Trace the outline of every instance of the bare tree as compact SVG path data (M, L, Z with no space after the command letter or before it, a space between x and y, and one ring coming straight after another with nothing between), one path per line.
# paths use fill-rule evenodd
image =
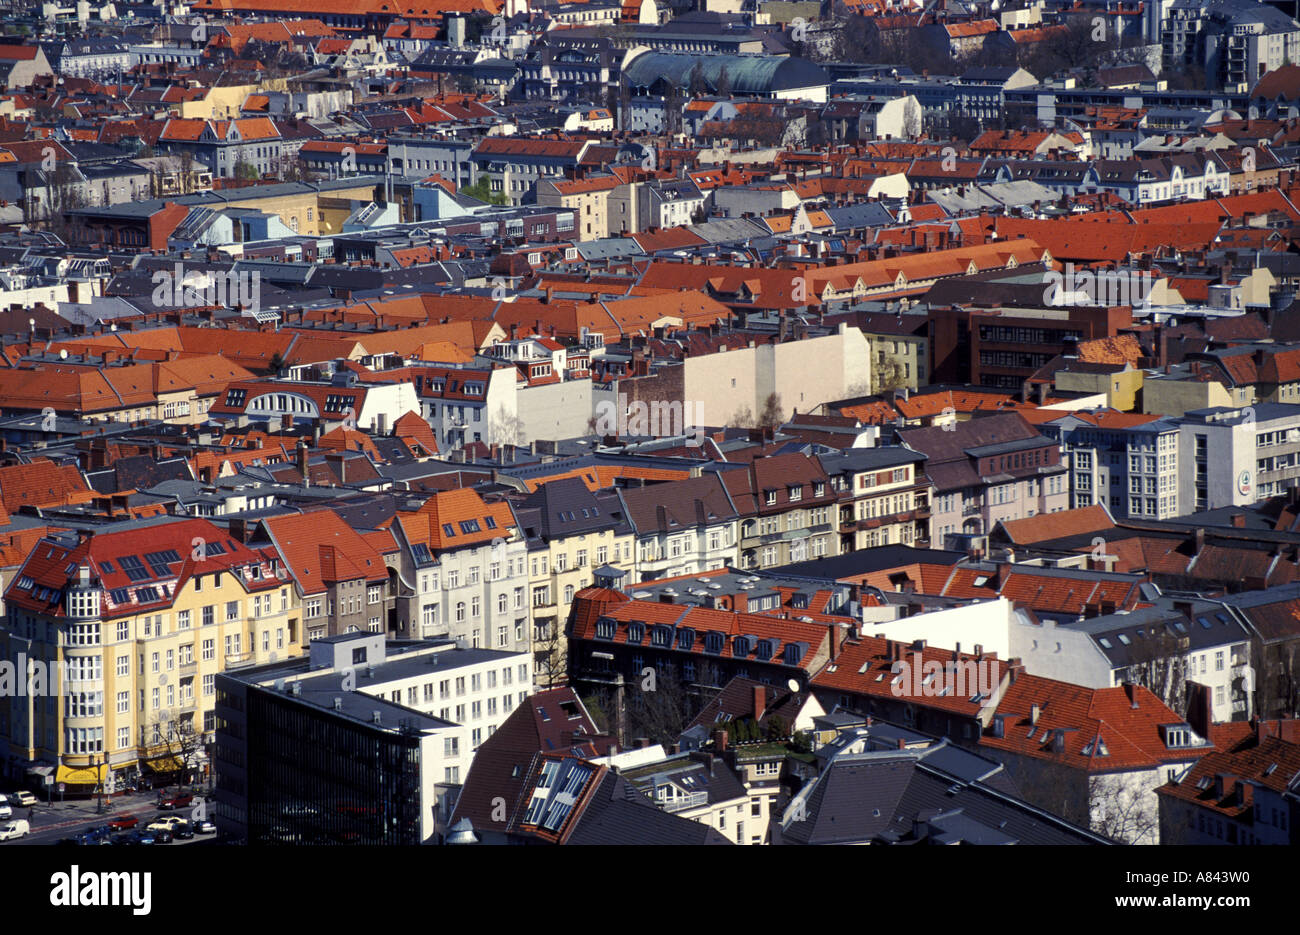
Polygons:
M784 421L782 404L779 393L773 392L765 400L764 407L758 418L758 426L764 428L776 428Z
M516 446L523 445L527 439L527 432L524 420L515 413L509 413L502 404L497 410L490 423L490 437L493 442Z
M1117 841L1128 844L1154 844L1159 842L1159 827L1158 810L1153 789L1144 786L1134 779L1127 779L1122 775L1090 776L1088 786L1091 817L1091 830Z
M1262 647L1255 657L1260 660L1257 682L1256 709L1260 717L1271 718L1300 716L1300 643L1294 641L1271 647Z
M1137 639L1129 648L1131 662L1125 673L1125 679L1147 688L1181 716L1186 716L1187 650L1190 641L1185 637L1180 637L1161 624L1143 629L1145 635Z
M192 717L182 719L168 720L154 719L145 728L147 741L144 745L148 754L145 759L165 767L155 770L162 775L174 774L177 782L187 781L197 770L204 747L203 734L194 728Z
M554 617L544 617L534 621L532 652L534 657L534 670L539 680L544 682L547 689L567 684L567 646L563 636L562 628Z
M884 393L892 390L907 387L910 383L904 376L904 368L902 363L892 358L887 358L877 364L872 373L874 390L870 391L874 394Z
M727 423L727 427L752 428L755 424L752 410L747 407L740 407L730 418Z
M678 665L668 660L661 660L652 666L648 665L625 681L622 693L622 721L625 739L644 737L667 746L677 742L682 732L702 706L698 688L683 681ZM606 688L597 694L600 708L608 713L610 730L616 730L619 722L619 691L615 688Z

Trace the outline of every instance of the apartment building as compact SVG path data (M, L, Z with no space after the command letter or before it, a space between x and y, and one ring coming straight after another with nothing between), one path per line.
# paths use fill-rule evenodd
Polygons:
M1219 407L1188 412L1178 421L1180 458L1192 468L1179 474L1179 497L1185 512L1244 505L1285 492L1300 480L1300 404L1262 403L1244 408Z
M234 178L247 167L261 176L278 170L282 152L282 138L273 121L264 117L232 120L217 120L169 118L158 139L158 148L165 152L189 152L199 161L211 168L216 177Z
M514 652L527 651L530 645L528 598L529 574L527 545L507 502L488 502L474 489L459 489L435 493L417 507L399 509L392 527L402 549L400 572L404 598L398 602L398 633L411 638L437 638L463 641L470 647Z
M802 688L834 655L833 641L839 643L837 628L805 618L792 619L767 614L683 605L664 601L663 596L675 597L665 589L659 601L643 600L600 586L577 594L570 629L570 679L579 690L612 685L622 676L629 684L641 684L645 667L651 667L659 680L677 679L689 693L713 691L736 677L752 678L769 685L796 683ZM731 606L744 606L743 597Z
M40 540L5 593L8 616L2 637L4 657L23 672L29 662L46 675L44 686L10 699L0 728L8 770L15 779L33 769L74 785L110 790L143 772L201 771L214 727L215 677L228 669L297 656L304 638L299 601L287 572L273 552L249 548L209 521L169 519L133 522L123 528L79 534L59 533Z
M1300 772L1300 735L1293 720L1262 721L1224 737L1218 750L1207 754L1184 776L1175 778L1158 789L1161 840L1166 843L1204 845L1294 845L1300 842L1300 793L1296 791L1295 778Z
M931 531L936 545L942 545L950 535L983 535L999 522L1069 509L1069 475L1067 466L1061 462L1060 446L1031 426L1017 413L1003 413L945 425L899 430L900 441L907 447L927 455L926 473L933 485Z
M1095 504L1107 507L1113 517L1168 519L1188 511L1179 499L1179 427L1176 421L1149 415L1124 413L1113 410L1076 411L1040 426L1043 435L1059 440L1070 470L1070 508L1081 508Z
M792 453L756 458L747 465L718 468L718 474L739 514L738 543L740 567L748 569L768 568L838 554L839 542L835 524L838 517L838 499L829 478L816 459L802 454Z
M848 448L838 453L817 456L817 461L829 478L838 503L835 520L840 539L838 554L891 544L916 545L930 541L930 502L932 485L924 472L926 455L900 447Z
M513 367L482 365L471 367L421 366L386 374L385 379L405 379L411 382L395 385L413 386L419 402L415 408L430 425L441 448L452 449L473 442L517 444L523 441L522 434L526 427L519 425L516 394L516 375Z
M750 817L750 796L740 776L721 758L710 752L692 752L663 756L662 748L646 751L634 750L607 758L630 785L649 798L663 811L714 828L731 843L748 844L754 835L765 836L766 822L759 823ZM644 753L658 754L658 758L643 756Z
M593 145L591 141L520 137L490 136L482 139L475 147L470 158L474 168L475 184L486 176L491 194L506 196L511 205L519 205L536 197L536 185L542 179L572 177L588 148Z
M609 225L614 220L610 208L610 196L622 183L616 176L608 175L575 180L552 178L540 178L536 184L536 202L540 205L572 209L577 223L578 241L598 240L608 237L611 233Z
M313 641L309 658L240 671L222 678L219 685L215 820L221 830L236 839L259 843L434 844L446 829L446 820L477 747L529 696L532 678L527 654L458 648L455 643L426 641L386 643L383 634L353 633Z
M1082 620L1013 617L1010 627L1010 655L1023 659L1027 673L1097 688L1120 686L1129 682L1145 685L1175 711L1188 712L1190 683L1203 687L1209 716L1214 723L1248 720L1255 710L1252 690L1250 631L1222 606L1212 601L1161 599L1148 606L1135 607Z
M265 519L260 525L261 536L273 547L291 576L302 607L304 624L309 641L362 630L373 633L396 632L396 617L398 548L387 531L363 536L330 508Z
M528 545L528 591L531 610L534 666L540 686L551 687L565 680L568 649L565 631L575 593L593 584L595 569L631 571L634 565L632 528L623 515L620 501L613 491L594 492L578 477L566 477L547 482L515 503L515 516Z
M621 488L617 492L625 515L631 524L635 541L634 563L636 578L645 581L710 570L738 562L738 512L719 474L707 473L699 477L640 487Z

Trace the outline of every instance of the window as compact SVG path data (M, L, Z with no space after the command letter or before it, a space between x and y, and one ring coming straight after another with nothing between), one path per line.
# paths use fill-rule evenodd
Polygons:
M226 605L225 617L226 621L231 621L239 619L239 601L228 601Z

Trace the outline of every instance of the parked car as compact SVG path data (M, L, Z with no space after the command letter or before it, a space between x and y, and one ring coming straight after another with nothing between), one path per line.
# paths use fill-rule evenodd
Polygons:
M107 826L113 831L118 831L137 828L140 819L134 815L124 814L112 817Z
M166 829L149 829L148 833L152 835L156 843L163 844L172 843L174 839L173 831Z
M154 831L170 831L178 824L185 824L185 820L175 815L169 816L159 816L147 825L147 830Z
M180 793L164 798L159 803L159 808L163 810L171 810L188 807L192 804L194 796L188 793Z
M2 800L0 800L0 819L7 819L11 818L13 814L11 806Z
M218 831L215 825L211 820L204 819L197 822L194 827L195 831L199 834L214 834Z
M38 804L38 799L34 794L25 790L8 795L8 800L11 805L22 807L30 807Z
M177 839L192 839L195 835L194 827L190 823L185 820L173 825L171 829L172 834Z
M118 835L112 843L120 845L151 845L156 843L154 833L146 830L136 830L122 835Z
M0 826L0 842L23 837L30 833L30 826L27 820L21 819L12 819Z

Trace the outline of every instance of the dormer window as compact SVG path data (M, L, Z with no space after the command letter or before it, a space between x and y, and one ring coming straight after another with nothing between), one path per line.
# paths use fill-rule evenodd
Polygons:
M814 497L819 498L825 496L825 483L821 481L814 482Z
M612 618L602 617L597 620L596 627L596 636L600 639L613 640L616 630L616 623Z
M765 505L775 505L777 501L777 491L774 489L765 490Z
M651 644L658 647L666 647L670 646L671 628L666 626L658 625L652 628Z
M758 642L757 651L757 656L764 661L769 660L773 654L773 648L772 641L768 639L763 639Z
M638 621L632 621L628 627L628 642L639 644L644 640L644 635L645 623Z
M788 499L791 501L797 501L802 499L802 485L791 485L787 487Z

